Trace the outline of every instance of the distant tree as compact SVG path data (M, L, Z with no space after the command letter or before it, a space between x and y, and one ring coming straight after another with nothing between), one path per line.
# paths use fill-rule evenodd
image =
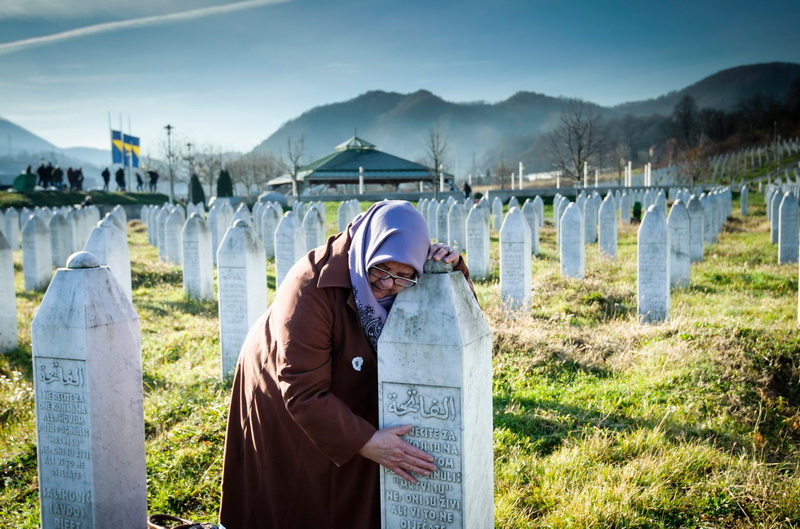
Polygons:
M203 188L202 184L200 181L199 177L196 173L191 176L190 180L189 193L189 202L194 204L202 203L205 207L206 201L206 197Z
M204 145L206 146L195 147L192 166L194 171L198 176L207 191L207 196L213 196L214 184L221 168L223 167L225 158L220 147L213 145Z
M282 161L270 152L257 151L253 151L228 162L227 167L236 183L245 187L245 195L252 196L262 189L265 189L268 181L281 175L286 171L286 167Z
M217 197L229 197L233 196L233 184L229 170L223 169L219 171L219 176L217 182Z
M507 186L511 183L511 178L513 174L513 170L507 165L503 154L500 158L498 165L494 169L495 181L495 185L499 186L501 190L505 190Z
M700 140L696 143L694 147L680 150L678 155L679 159L678 167L680 178L682 183L693 191L704 179L708 178L710 171L709 142Z
M673 107L672 117L674 136L678 141L679 149L690 149L696 145L698 133L698 109L695 100L692 96L686 95Z
M589 162L597 154L599 145L601 118L593 112L591 107L583 101L578 99L569 99L560 116L560 125L548 134L547 155L554 169L562 171L562 178L570 178L575 182L580 182L582 177L584 164Z
M287 139L287 150L285 155L287 159L287 164L290 177L292 181L292 194L298 196L302 193L301 184L299 180L298 175L302 166L300 162L304 155L305 145L304 136L301 135L298 139L293 139L290 135Z
M429 128L425 137L426 160L429 170L430 176L434 191L434 197L438 199L439 181L439 172L444 171L445 161L449 145L449 141L446 135L439 125L435 125Z

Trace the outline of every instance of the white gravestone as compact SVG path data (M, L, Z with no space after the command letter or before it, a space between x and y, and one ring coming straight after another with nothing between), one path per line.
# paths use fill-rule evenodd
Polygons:
M52 261L53 267L59 267L64 265L67 259L74 251L74 243L73 230L66 217L62 213L57 213L51 218L49 223Z
M459 251L463 251L465 247L464 222L464 216L463 207L460 203L456 203L450 206L448 213L448 224L447 241L448 245Z
M45 291L51 279L53 270L50 231L42 219L34 215L29 220L22 231L23 270L25 291Z
M294 211L287 211L279 223L275 231L274 235L276 278L276 289L279 287L291 267L293 266L300 256L304 255L306 243L302 228L298 225Z
M493 500L493 469L491 332L463 275L459 272L429 273L423 275L418 286L399 293L378 341L379 427L413 424L413 430L403 437L409 443L434 456L437 469L429 476L417 476L417 483L411 483L384 468L380 470L383 528L444 527L451 529L488 528L494 525Z
M798 222L798 203L795 196L787 192L783 197L779 208L778 247L778 263L781 264L798 262L798 245L800 241L800 225Z
M598 248L600 254L612 259L616 259L617 255L617 233L616 210L614 201L609 194L601 204L598 214Z
M167 243L166 254L166 261L175 265L180 265L182 262L182 244L181 235L185 219L182 207L177 207L167 218L165 226L165 234Z
M214 300L214 277L212 253L211 233L206 222L200 214L195 212L191 215L184 225L181 238L183 247L182 258L183 287L188 297L197 299Z
M146 474L140 326L137 314L110 270L101 266L91 254L81 252L71 255L66 268L58 269L31 325L36 413L41 529L79 528L83 529L130 528L145 529L147 513Z
M5 227L5 235L9 245L12 250L18 250L20 247L20 217L18 211L14 208L10 208L5 211L4 217Z
M436 239L438 242L447 243L447 238L449 205L447 201L443 200L437 205L436 212Z
M585 225L582 212L576 203L570 203L566 208L561 218L559 235L560 243L560 269L563 276L579 279L585 279L585 242L583 229Z
M309 251L325 243L325 227L324 218L316 207L311 206L306 212L302 223L304 234L306 251Z
M699 262L703 260L704 244L704 212L702 204L696 195L692 194L687 204L687 209L690 219L690 258L691 262Z
M158 255L159 261L168 261L168 242L166 232L166 224L171 212L171 206L164 206L157 216L156 220L158 237L157 236L158 248Z
M669 265L670 241L666 220L660 210L653 205L646 212L638 231L638 243L637 293L638 313L639 321L643 323L657 323L666 321L669 317L670 301L670 276Z
M503 222L503 206L502 202L499 197L495 197L492 202L492 206L491 208L494 219L494 228L497 232L500 230Z
M740 210L741 216L748 216L748 204L749 200L748 195L749 191L747 186L743 185L740 189Z
M273 203L265 203L262 209L260 218L262 239L264 246L267 259L275 259L275 240L274 236L277 226L281 219L281 215L275 207Z
M246 221L239 219L228 229L218 250L219 298L219 309L222 379L232 378L242 344L250 328L267 309L266 258L263 246L254 230Z
M531 255L537 255L539 250L539 227L538 214L532 200L526 200L521 209L523 216L528 223L531 233Z
M216 267L217 263L217 251L229 225L228 219L223 209L220 205L219 207L212 207L208 216L208 225L211 233L212 241L213 262Z
M673 204L667 220L669 230L670 252L670 286L677 288L688 287L690 282L691 222L687 208L679 198Z
M93 254L98 260L101 265L109 267L130 301L132 297L132 283L130 257L130 253L125 236L110 219L104 219L98 223L89 236L83 250Z
M0 232L0 354L18 348L18 335L16 309L16 301L12 250L4 235Z
M491 274L490 259L490 227L486 218L488 214L485 210L475 205L470 211L467 217L467 229L466 246L467 260L471 276L476 279L485 279Z
M544 227L544 206L542 198L537 194L534 199L534 207L536 208L538 221L539 223L539 228Z
M597 242L597 215L598 213L595 201L588 197L583 206L584 238L585 244L593 244Z
M532 279L531 273L530 229L521 211L517 208L512 208L507 214L500 231L500 288L501 300L505 309L512 310L525 309L530 308Z

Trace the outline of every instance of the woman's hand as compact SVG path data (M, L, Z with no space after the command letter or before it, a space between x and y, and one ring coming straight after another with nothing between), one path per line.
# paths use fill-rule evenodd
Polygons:
M359 451L361 455L376 462L394 472L408 481L416 483L416 479L411 473L427 476L438 468L433 463L434 457L403 440L401 436L409 433L412 429L412 425L404 425L404 426L388 427L377 431Z
M458 260L460 256L457 251L444 243L435 243L430 246L427 258L429 260L442 261L454 265Z

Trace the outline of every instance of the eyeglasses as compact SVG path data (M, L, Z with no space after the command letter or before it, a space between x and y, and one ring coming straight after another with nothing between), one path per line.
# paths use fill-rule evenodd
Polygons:
M394 275L376 266L369 268L369 274L373 277L384 280L392 278L395 285L407 288L415 286L418 282L416 280L404 277Z

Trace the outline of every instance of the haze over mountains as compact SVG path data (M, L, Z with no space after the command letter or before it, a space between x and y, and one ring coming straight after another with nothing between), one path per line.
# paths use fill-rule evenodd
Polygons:
M546 170L548 164L533 147L541 135L556 126L567 99L522 90L503 101L492 103L482 101L462 103L448 102L424 89L408 94L371 90L347 101L316 107L287 122L253 150L270 151L279 155L286 151L287 139L304 137L305 147L304 164L327 154L337 145L353 135L355 128L359 136L377 145L379 149L413 160L424 161L426 152L425 138L430 127L438 126L449 140L448 169L460 175L489 168L500 156L512 164L522 160L529 171ZM668 93L653 99L626 103L613 107L604 107L587 102L594 112L608 119L631 116L670 115L676 103L685 95L693 96L699 108L714 108L727 111L733 110L740 101L759 94L783 102L793 80L800 78L800 63L764 63L723 70L681 90ZM0 175L19 172L20 155L42 153L47 157L57 156L61 165L79 165L80 161L100 167L110 163L110 151L82 148L60 149L33 133L0 118ZM156 143L155 139L143 138L143 142ZM29 163L38 163L38 156Z

